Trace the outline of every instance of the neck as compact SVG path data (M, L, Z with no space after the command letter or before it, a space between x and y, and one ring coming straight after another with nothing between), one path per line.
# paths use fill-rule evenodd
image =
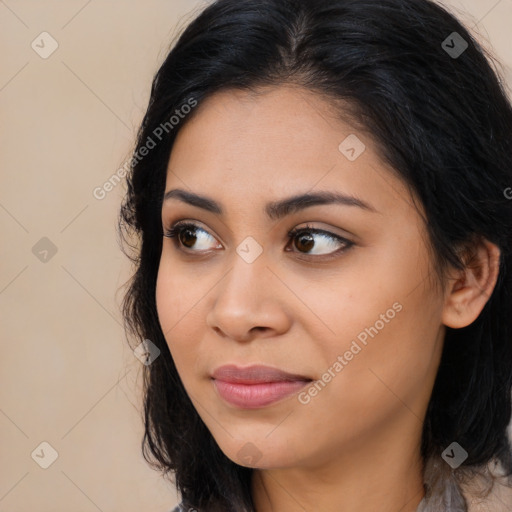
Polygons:
M411 425L397 432L396 424L390 428L388 432L382 432L370 442L353 441L348 449L344 447L338 451L338 456L333 457L331 452L325 460L292 468L254 470L252 484L253 498L256 512L302 512L312 510L322 510L322 512L375 512L415 512L424 495L423 478L423 466L420 454L421 429L419 425L411 436Z

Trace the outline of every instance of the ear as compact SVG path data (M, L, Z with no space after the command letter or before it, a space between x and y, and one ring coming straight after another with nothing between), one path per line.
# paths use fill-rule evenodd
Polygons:
M457 270L448 282L445 294L445 302L442 314L442 323L448 327L455 328L466 327L476 320L493 292L499 274L500 252L498 247L485 239L479 238L465 249L463 260L466 267L462 270Z

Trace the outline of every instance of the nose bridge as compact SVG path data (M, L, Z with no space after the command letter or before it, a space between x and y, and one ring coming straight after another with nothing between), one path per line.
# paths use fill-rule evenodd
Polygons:
M233 255L231 269L226 276L222 288L222 296L218 299L229 300L233 300L235 304L239 304L240 308L250 308L255 311L254 306L263 302L266 298L260 293L265 290L262 284L268 281L270 273L267 267L268 261L259 243L256 248L255 241L245 240L236 248L236 252Z
M250 240L240 244L233 255L232 263L230 269L219 284L212 309L208 314L208 323L210 327L223 332L229 337L239 339L245 339L254 327L278 329L281 323L283 314L280 310L273 288L272 274L267 267L268 261L262 250L255 258L255 246Z

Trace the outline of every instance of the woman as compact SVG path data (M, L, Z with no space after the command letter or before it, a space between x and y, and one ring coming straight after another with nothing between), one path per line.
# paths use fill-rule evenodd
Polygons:
M427 0L218 0L207 7L185 30L156 75L138 139L120 218L121 235L133 234L141 242L131 255L137 267L124 301L126 325L136 345L144 338L161 352L145 369L145 432L143 448L146 459L165 474L174 472L183 510L269 512L314 511L453 512L472 510L478 500L490 510L512 510L510 495L489 493L511 487L512 456L506 429L511 417L512 359L512 200L512 110L503 86L478 43L456 19L439 5Z

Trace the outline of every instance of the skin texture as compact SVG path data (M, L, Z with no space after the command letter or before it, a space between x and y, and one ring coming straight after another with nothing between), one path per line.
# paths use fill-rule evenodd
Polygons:
M181 251L176 238L164 238L156 292L159 320L182 381L196 409L224 453L236 463L254 468L253 493L258 512L320 510L327 512L353 511L414 512L423 495L420 443L422 425L440 359L445 326L464 327L477 318L497 280L499 249L484 240L476 250L470 271L455 274L442 286L437 285L423 222L405 185L382 162L370 137L336 118L333 107L324 98L298 87L283 85L254 92L220 91L200 105L178 134L169 162L166 191L178 188L208 196L223 205L224 215L217 215L173 198L163 203L162 220L164 230L183 219L197 224L200 229L181 237ZM330 367L335 376L304 404L296 394L262 409L245 410L229 405L218 395L210 377L215 368L230 363L242 366L260 363L321 381ZM344 205L316 205L272 222L263 211L266 203L302 193L322 191L350 194L369 204L375 211ZM343 243L312 233L314 245L301 244L300 237L288 238L288 230L307 225L342 236L354 244L328 259ZM356 133L367 149L352 162L337 148L348 135ZM343 356L360 333L378 322L378 332L349 360ZM264 251L250 264L235 251L250 235ZM340 355L345 362L341 371L332 370Z

